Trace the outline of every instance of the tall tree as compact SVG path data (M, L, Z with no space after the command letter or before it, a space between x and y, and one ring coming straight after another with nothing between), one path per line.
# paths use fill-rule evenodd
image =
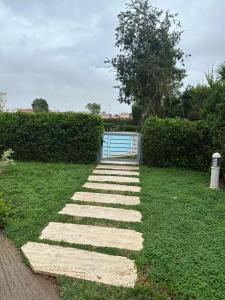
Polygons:
M207 74L206 77L209 87L209 94L207 98L207 100L203 108L203 117L207 119L214 124L219 124L224 122L225 118L225 64L223 64L218 67L216 71L213 68L212 72Z
M33 111L36 112L48 112L49 110L49 108L48 104L46 100L41 98L38 98L34 100L32 104Z
M132 107L132 119L134 123L134 124L139 125L141 123L142 117L142 109L140 105L137 102L133 104Z
M93 102L94 103L89 103L86 105L86 109L91 113L97 115L99 115L101 111L101 105Z
M198 84L197 86L192 86L188 85L180 97L181 113L181 117L191 120L199 120L202 118L203 108L205 104L207 101L208 96L210 92L210 88L206 85L202 85Z
M147 0L131 0L126 6L126 10L122 12L118 15L119 24L116 29L116 41L115 45L119 48L119 53L116 57L106 60L116 72L116 78L119 83L116 87L119 88L119 101L130 104L134 102L138 99L145 114L162 116L162 103L164 98L171 94L185 76L184 61L185 54L178 46L181 36L180 24L175 15L157 9L151 6ZM179 61L181 67L176 66Z

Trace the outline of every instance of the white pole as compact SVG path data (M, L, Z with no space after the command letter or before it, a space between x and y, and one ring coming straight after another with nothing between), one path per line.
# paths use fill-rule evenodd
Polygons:
M212 156L212 162L211 171L211 175L210 188L213 189L218 189L219 187L219 181L220 169L220 165L221 157L220 153L214 153Z

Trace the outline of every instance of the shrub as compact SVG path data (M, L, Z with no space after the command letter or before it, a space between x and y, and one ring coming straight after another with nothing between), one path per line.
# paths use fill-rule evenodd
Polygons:
M209 168L212 152L211 147L210 132L206 125L200 121L190 121L178 119L170 119L148 118L145 123L142 130L143 136L143 159L144 163L156 166L176 166L185 167L202 170L205 170Z
M0 228L3 228L6 224L9 213L10 207L9 209L9 205L2 199L2 194L0 194Z
M7 149L9 150L4 151L0 160L0 173L4 171L5 169L11 165L14 165L15 164L13 159L11 157L14 152L12 149Z
M103 121L101 117L83 113L0 113L0 152L8 148L12 148L15 152L15 156L18 160L31 161L33 160L47 162L63 161L68 162L94 162L100 146L103 129Z
M223 174L225 174L225 133L224 135L225 129L225 122L221 123L219 126L211 127L211 132L213 147L213 152L218 152L222 155L222 159L221 166Z

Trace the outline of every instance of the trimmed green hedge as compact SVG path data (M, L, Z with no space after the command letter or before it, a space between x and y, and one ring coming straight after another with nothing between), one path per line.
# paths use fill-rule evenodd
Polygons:
M101 117L83 113L0 113L0 153L7 149L12 148L15 152L15 158L19 160L28 161L33 161L54 162L58 161L73 162L92 162L96 161L96 156L100 146L101 138L103 131L103 121Z
M170 119L148 118L145 122L142 132L143 134L143 162L150 165L163 167L166 166L173 166L186 167L201 170L206 170L209 168L211 159L212 151L210 132L207 126L203 122L197 121L190 121L178 119Z

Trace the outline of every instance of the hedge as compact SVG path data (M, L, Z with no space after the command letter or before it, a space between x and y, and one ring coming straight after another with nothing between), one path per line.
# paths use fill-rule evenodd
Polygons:
M17 160L28 161L32 161L55 162L59 161L72 162L92 162L96 161L96 156L100 146L103 129L103 121L101 117L83 113L0 113L0 154L6 149L11 148L15 151L15 157Z
M186 167L199 170L206 170L209 168L212 154L212 144L210 136L210 132L206 124L200 121L190 121L178 119L168 119L150 118L145 121L142 131L143 137L143 162L150 165L163 167L172 166Z

